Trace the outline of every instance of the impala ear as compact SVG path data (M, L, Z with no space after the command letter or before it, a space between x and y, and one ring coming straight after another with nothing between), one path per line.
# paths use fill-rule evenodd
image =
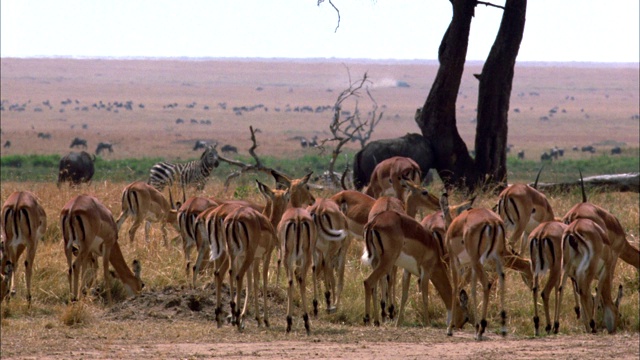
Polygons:
M306 175L301 179L302 181L302 182L306 184L309 180L311 176L313 173L313 171L312 171Z
M276 182L276 189L281 190L283 190L291 187L291 180L285 175L277 171L272 169L271 173L274 178Z
M273 191L266 185L257 180L256 181L257 185L259 190L261 194L267 198L272 198L273 196Z

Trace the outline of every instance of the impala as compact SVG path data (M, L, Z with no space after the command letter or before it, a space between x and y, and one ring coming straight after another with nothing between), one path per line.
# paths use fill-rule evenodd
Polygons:
M593 221L605 231L610 242L610 246L613 252L621 259L625 262L633 266L637 269L640 269L640 250L632 245L627 241L625 231L617 218L609 212L601 207L591 203L587 202L586 193L582 185L582 202L577 204L569 210L562 220L566 225L579 218L589 219Z
M555 300L557 305L559 299L558 295L562 271L562 262L563 258L562 239L563 233L567 227L564 223L557 221L548 221L540 224L533 230L529 236L530 262L533 275L533 288L532 286L534 309L534 321L535 336L539 336L538 294L541 293L546 319L546 325L545 329L548 334L551 330L551 321L549 309L549 301L552 289L555 291ZM539 283L540 277L544 276L548 274L547 282L540 293ZM559 313L554 314L554 331L557 334ZM555 306L556 312L559 307Z
M343 288L346 257L350 241L347 237L347 221L336 203L330 199L316 198L316 202L307 209L315 223L318 235L314 254L315 258L314 262L315 266L313 270L316 276L323 273L326 291L324 292L328 314L336 311L340 303L340 297ZM314 310L314 315L317 315L318 309L318 301L314 298L313 302ZM330 295L333 294L333 303Z
M251 207L258 211L262 211L264 208L251 202L243 200L229 200L227 201L220 201L218 206L212 206L202 211L193 221L193 227L192 231L195 237L194 242L196 246L197 253L197 257L193 267L193 274L192 285L195 289L197 282L197 277L203 267L203 263L212 261L214 264L214 276L216 280L216 286L221 288L224 275L228 269L229 263L226 254L226 244L222 224L227 215L239 207Z
M95 197L87 195L80 195L71 199L64 205L60 216L61 228L64 240L64 248L69 268L68 276L72 301L78 300L79 290L79 278L88 267L96 268L91 262L95 263L97 257L102 256L102 261L108 304L112 303L109 267L109 262L114 268L117 276L122 282L129 295L134 296L138 294L144 285L140 277L140 263L135 259L133 263L134 272L127 266L118 243L118 233L117 226L110 211ZM77 249L77 258L72 264L73 251Z
M178 225L180 235L182 239L183 250L185 258L186 267L185 267L187 279L190 279L191 272L192 268L191 263L191 253L194 247L199 249L203 244L196 244L195 221L198 215L209 208L215 208L219 203L213 198L195 197L191 197L184 202L177 211ZM204 254L206 260L208 258L208 253Z
M616 323L618 316L618 306L621 296L621 287L619 291L619 296L614 304L611 293L614 272L618 256L611 246L612 243L608 237L606 231L591 219L579 218L570 223L563 234L563 269L562 280L559 292L559 299L556 304L556 317L557 317L562 298L563 290L567 277L572 277L576 279L576 286L581 306L584 310L583 321L586 331L596 332L595 314L598 304L602 303L604 311L604 323L609 333L614 333L616 329ZM597 278L597 283L595 300L591 294L591 284ZM554 325L554 332L557 333L559 325ZM556 318L556 324L560 323Z
M224 229L227 250L231 267L230 275L232 279L231 284L231 293L233 297L233 289L235 283L235 305L232 299L231 306L232 312L239 330L243 328L243 323L251 293L253 289L255 314L259 327L261 323L258 305L258 289L259 261L263 262L262 283L264 322L265 326L269 327L267 289L268 271L272 253L278 244L278 238L275 229L282 216L289 201L289 190L273 190L256 180L260 192L269 200L262 214L249 206L239 207L224 218ZM250 270L248 275L247 290L243 309L240 313L240 297L245 273ZM215 256L216 250L212 248L212 255Z
M402 267L404 271L402 286L402 297L396 325L402 325L410 280L412 274L418 277L422 292L423 304L423 321L425 326L429 324L427 286L430 280L434 283L447 309L447 321L451 326L462 327L468 319L466 315L467 296L466 292L462 291L459 298L455 297L456 292L452 291L445 264L441 259L440 249L434 238L414 219L397 211L387 210L376 215L365 227L365 251L361 260L373 267L373 272L364 280L365 296L365 324L370 323L370 305L373 296L374 325L379 326L380 322L376 296L377 292L376 287L381 278L390 272L394 266ZM455 307L457 311L453 312L451 307Z
M369 185L364 189L364 193L374 198L382 196L387 190L392 189L395 196L400 200L404 200L404 189L401 183L401 179L405 178L419 184L421 180L421 171L419 165L411 158L399 156L395 156L384 160L377 164L372 173Z
M286 332L290 333L292 326L293 300L293 291L294 281L297 280L299 287L302 304L303 319L305 328L308 336L310 333L310 327L306 296L306 281L308 270L312 266L313 256L313 252L316 246L317 233L314 221L309 212L305 209L297 207L290 207L284 213L277 229L278 237L281 244L281 252L288 283L288 298L287 315L286 319L287 323ZM314 282L314 290L316 289L315 276L313 276Z
M431 194L423 187L415 185L415 183L406 179L401 179L401 185L409 191L404 202L404 207L397 198L389 197L383 197L377 200L365 194L352 190L344 190L332 196L331 200L335 201L347 219L349 231L356 239L363 239L364 227L369 220L377 213L383 210L396 210L404 213L406 208L406 212L410 217L414 217L420 208L433 209L439 209L439 200ZM388 312L391 319L393 319L395 310L393 300L395 297L395 276L396 271L391 271L387 279L387 284L383 284L382 290L384 294L382 298L386 300L381 305L383 316L386 316L386 306L388 303ZM438 207L435 206L437 201ZM386 291L390 288L390 292Z
M2 207L2 217L1 222L4 241L4 250L3 258L0 268L0 273L5 273L11 288L11 293L15 295L15 270L10 274L6 274L6 264L9 260L16 267L22 254L26 248L25 271L25 276L27 291L27 300L30 308L31 302L31 284L34 261L38 243L42 238L46 229L47 224L46 213L36 197L33 193L25 191L16 191L9 196Z
M134 221L129 230L130 243L134 243L135 234L144 220L145 243L149 244L149 231L151 226L151 222L157 222L161 224L161 229L165 247L168 245L166 225L169 224L179 231L177 220L177 212L161 192L145 182L137 181L126 186L122 193L122 211L116 222L119 231L127 218L132 217Z
M445 239L450 259L450 264L454 293L457 293L460 283L458 279L459 269L463 266L471 266L471 287L476 334L476 340L481 340L487 325L486 316L491 286L484 268L485 263L490 260L494 261L498 276L500 291L501 326L501 335L506 336L506 312L504 308L505 286L505 276L503 266L505 249L505 237L504 224L498 215L488 209L480 208L467 210L453 219L448 204L448 196L445 192L441 198L441 204L447 230ZM477 316L476 279L480 281L483 291L483 302L481 319ZM447 335L452 335L453 326L450 322L447 331ZM456 307L453 307L453 318L456 318Z
M506 230L511 232L509 243L512 249L515 248L517 242L521 240L520 254L524 254L526 248L529 235L540 223L554 220L554 212L545 195L533 187L526 184L513 184L502 191L499 197L497 208L497 212L505 223Z

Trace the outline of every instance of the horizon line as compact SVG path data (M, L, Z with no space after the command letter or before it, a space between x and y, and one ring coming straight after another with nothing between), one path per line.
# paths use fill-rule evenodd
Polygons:
M419 62L439 64L438 59L422 59L416 58L412 59L384 58L352 58L330 57L258 57L208 56L98 56L54 55L37 55L35 56L0 56L0 60L18 59L21 60L47 60L51 59L85 60L133 60L156 61L308 61L312 62L317 61L327 61L331 62L348 61L373 62ZM640 62L628 61L604 61L582 60L569 61L567 60L516 60L516 63L539 64L570 64L583 65L594 64L617 65L640 65ZM466 62L471 63L483 63L487 60L467 59Z

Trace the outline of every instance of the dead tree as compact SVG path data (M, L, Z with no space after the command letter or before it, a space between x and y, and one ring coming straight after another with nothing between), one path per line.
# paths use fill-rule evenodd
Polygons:
M349 73L349 87L340 93L334 105L332 121L329 125L329 129L333 137L321 140L318 146L321 153L326 150L325 145L331 142L335 144L329 164L328 169L328 175L331 183L336 187L340 186L340 179L335 171L335 164L341 152L344 145L351 141L358 140L363 147L371 136L376 126L382 118L383 113L377 114L378 105L366 86L370 81L366 72L360 80L352 81ZM344 102L353 97L358 98L363 88L374 105L370 118L363 120L360 115L357 100L355 111L345 119L341 118Z

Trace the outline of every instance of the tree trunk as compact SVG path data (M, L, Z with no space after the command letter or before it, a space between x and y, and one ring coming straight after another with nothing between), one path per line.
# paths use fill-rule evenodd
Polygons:
M431 143L435 160L435 168L447 187L465 185L465 179L471 176L475 178L473 161L470 157L466 146L458 132L456 124L456 101L466 58L471 21L474 15L476 0L451 0L453 11L453 16L450 24L442 40L439 50L439 69L424 106L421 115L416 121L424 137Z
M475 145L475 161L477 173L485 176L484 185L492 186L498 183L507 183L506 156L509 106L516 59L522 39L524 29L527 0L507 0L505 6L501 23L498 33L481 73L479 88L477 122Z
M416 121L423 135L431 144L435 159L435 167L447 187L455 186L472 190L481 185L493 185L506 181L506 151L508 111L515 63L524 29L527 0L507 0L498 34L483 69L480 79L475 149L476 159L472 159L465 144L458 133L456 123L455 106L465 62L471 21L478 1L472 0L451 0L453 8L453 17L439 48L439 69L420 116Z

